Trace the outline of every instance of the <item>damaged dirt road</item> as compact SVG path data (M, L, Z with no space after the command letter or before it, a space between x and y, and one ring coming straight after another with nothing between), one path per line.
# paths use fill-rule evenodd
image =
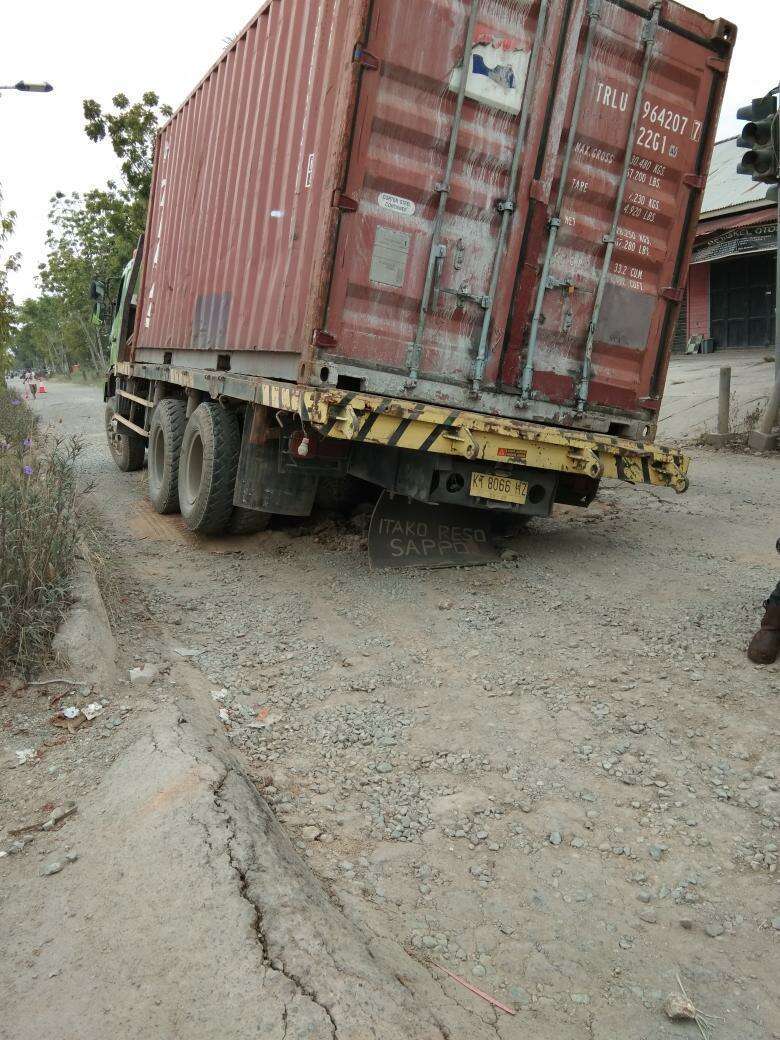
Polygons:
M37 406L47 420L86 439L83 467L107 560L102 576L119 646L119 678L104 691L105 717L3 776L3 835L39 804L75 800L78 811L1 862L0 930L9 938L0 989L0 1036L95 1040L99 1037L286 1038L625 1040L699 1036L696 1024L669 1022L662 1005L680 979L719 1040L763 1040L780 1035L777 975L780 909L776 869L780 789L777 720L780 669L751 667L743 652L775 576L780 467L777 459L697 451L686 497L609 483L593 507L532 524L495 568L427 573L368 573L362 519L282 527L250 538L196 542L175 518L159 518L144 500L145 475L118 474L103 447L100 394L91 388L55 385ZM27 691L2 703L5 749L43 743L50 698ZM449 979L439 964L515 1010L512 1018ZM128 669L151 664L149 685L130 685ZM39 876L51 860L65 864L58 874Z

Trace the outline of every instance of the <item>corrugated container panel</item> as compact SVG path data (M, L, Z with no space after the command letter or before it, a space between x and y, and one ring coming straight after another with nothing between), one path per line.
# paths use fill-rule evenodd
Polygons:
M300 352L306 340L307 300L323 279L335 168L348 126L353 74L352 52L361 27L362 3L311 3L306 0L269 0L164 128L158 140L147 240L138 349Z
M666 290L680 291L685 283L685 244L693 229L699 199L686 179L706 174L709 149L706 136L714 131L713 100L722 88L722 74L711 66L712 51L661 26L658 31L642 101L632 158L594 351L590 403L636 414L658 388L659 350L665 351L676 311L675 302L665 297ZM606 4L586 82L585 100L564 209L565 225L560 238L561 250L552 269L553 278L573 280L570 327L561 335L568 318L563 293L548 293L542 339L545 361L534 384L540 394L569 401L582 365L581 348L594 312L593 301L604 253L604 237L610 231L634 101L639 90L642 61L641 40L648 21L618 4ZM707 29L707 21L699 18L698 33Z
M678 301L664 294L681 291L697 203L687 179L704 174L724 71L712 65L716 30L708 20L668 5L652 46L647 82L643 82L645 39L651 26L649 6L604 2L594 28L590 58L585 62L587 4L552 3L540 30L542 4L530 1L482 4L473 59L493 80L503 74L524 82L529 112L516 205L493 306L484 394L475 404L544 419L543 402L572 407L585 364L585 348L614 213L620 208L617 236L593 350L589 405L639 416L660 383L659 345L668 346ZM379 75L361 93L358 116L360 132L349 164L349 194L360 200L359 212L343 218L327 326L337 339L333 360L399 374L381 382L386 393L404 393L410 343L414 340L424 292L432 231L456 107L451 78L462 57L470 4L452 0L408 0L403 4L378 4L385 17L375 17L367 47L384 59ZM501 220L496 204L506 196L514 140L522 130L519 112L498 111L476 92L466 101L440 244L443 254L431 295L420 357L421 381L410 392L430 391L425 382L459 386L462 390L436 388L436 398L467 405L483 319L480 300L488 295ZM582 103L562 200L561 223L541 312L530 394L524 403L517 401L553 201L556 197L582 69ZM529 58L538 31L544 45L535 71ZM667 19L680 14L686 34L673 32ZM629 142L635 102L641 90L639 121ZM390 193L400 211L390 214L382 202ZM622 189L622 174L629 147L629 185ZM395 263L379 264L386 253Z
M590 422L605 430L613 417L651 421L657 411L735 31L671 1L654 6L646 0L371 0L271 0L163 130L158 144L138 349L230 351L232 371L250 368L239 352L254 352L253 372L271 352L301 357L300 378L356 380L367 390L563 424ZM540 280L550 229L560 219L545 287ZM470 54L461 122L455 120L465 52ZM586 411L575 407L584 372L588 374ZM447 201L439 236L433 234L442 191ZM606 268L607 244L614 218L618 221L613 254ZM513 154L520 143L516 190L510 191ZM447 184L447 156L454 135L454 165ZM483 373L479 359L483 326L487 333ZM564 154L571 140L572 162L563 177ZM511 206L504 239L502 207Z
M337 337L336 356L392 371L403 371L417 328L439 195L435 189L443 181L456 107L457 70L462 60L470 5L460 0L407 0L406 4L380 3L366 47L382 58L382 70L362 88L357 117L358 134L349 165L347 193L360 200L359 212L343 218L327 321L328 331ZM424 340L421 367L424 376L467 384L484 312L474 299L488 294L501 220L495 204L508 195L510 166L520 123L520 107L540 11L538 0L497 0L481 4L475 39L490 41L476 50L477 67L493 74L472 77L474 84L484 81L485 102L466 99L440 242L445 252L434 288ZM521 172L520 208L514 221L510 253L517 255L533 168L527 163ZM502 257L506 268L501 288L502 305L493 325L493 342L500 342L514 278L513 266ZM517 91L493 86L503 73L505 80L517 79ZM397 268L379 263L385 250L397 257ZM505 97L505 109L497 108L492 94ZM553 11L551 39L558 32ZM542 132L538 124L531 127L534 138Z

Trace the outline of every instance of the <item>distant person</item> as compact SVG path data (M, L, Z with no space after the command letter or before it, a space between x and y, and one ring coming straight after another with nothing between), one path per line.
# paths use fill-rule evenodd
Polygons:
M747 654L749 659L756 664L772 664L780 654L780 581L765 604L765 613L759 629L753 638L748 648ZM776 546L780 553L780 538Z
M36 376L31 376L29 383L29 388L32 395L33 400L35 400L37 396L38 388L38 382Z

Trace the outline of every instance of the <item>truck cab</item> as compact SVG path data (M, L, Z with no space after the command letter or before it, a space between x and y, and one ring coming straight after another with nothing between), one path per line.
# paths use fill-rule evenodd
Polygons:
M113 367L119 358L120 350L133 331L138 300L139 280L139 267L134 256L127 264L123 270L118 289L115 312L112 323L109 341L110 355L110 363Z

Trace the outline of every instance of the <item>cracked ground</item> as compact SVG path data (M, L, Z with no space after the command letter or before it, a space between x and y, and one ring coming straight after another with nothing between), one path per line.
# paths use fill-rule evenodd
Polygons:
M35 805L73 798L79 811L1 864L0 928L11 940L0 988L0 1038L42 1036L78 1040L102 1037L351 1038L534 1037L538 1040L660 1040L698 1032L667 1020L661 1006L680 981L714 1025L713 1040L763 1040L780 1035L777 999L778 669L750 667L742 653L776 575L780 474L777 459L694 451L691 491L684 497L608 483L594 508L535 523L511 545L517 559L485 570L370 575L359 529L333 522L279 529L251 538L197 543L174 518L158 518L144 502L144 474L125 476L113 470L103 447L98 392L56 384L39 408L61 428L85 436L84 478L97 484L89 505L98 565L120 649L118 679L105 693L109 711L132 708L110 734L94 727L48 749L38 765L4 772L3 823L13 826ZM50 710L15 699L2 707L12 726L26 725L13 747L44 737ZM492 1007L436 969L438 963L508 1005L514 1017ZM159 670L150 688L130 687L128 668L149 662ZM53 877L39 877L40 866L71 849L79 858Z

